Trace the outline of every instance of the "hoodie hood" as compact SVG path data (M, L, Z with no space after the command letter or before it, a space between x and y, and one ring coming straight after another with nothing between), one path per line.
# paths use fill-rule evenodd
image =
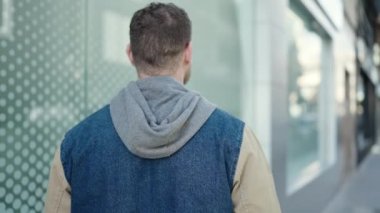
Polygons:
M156 159L170 156L177 151L189 141L203 125L215 109L215 106L196 93L187 89L180 83L171 77L163 76L158 76L130 82L127 87L123 88L111 101L110 106L112 121L118 134L128 149L136 155L143 158Z

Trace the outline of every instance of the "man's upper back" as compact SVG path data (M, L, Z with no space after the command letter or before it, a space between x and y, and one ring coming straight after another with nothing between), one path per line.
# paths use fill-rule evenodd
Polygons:
M108 104L68 132L61 146L61 158L66 178L72 189L72 212L108 212L111 208L113 212L231 212L233 208L231 197L234 174L242 140L244 124L221 110L216 109L195 135L178 151L171 156L159 159L146 159L138 157L129 151L119 137L112 123Z

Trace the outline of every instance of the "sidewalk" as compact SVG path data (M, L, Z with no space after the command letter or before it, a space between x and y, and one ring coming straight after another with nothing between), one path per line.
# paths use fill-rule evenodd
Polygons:
M380 146L378 145L372 149L371 153L364 161L360 167L354 175L347 182L342 188L341 190L333 200L327 207L324 213L380 213Z

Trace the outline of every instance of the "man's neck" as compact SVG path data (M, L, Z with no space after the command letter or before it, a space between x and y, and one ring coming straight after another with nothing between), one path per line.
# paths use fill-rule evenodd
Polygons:
M143 79L151 77L160 76L168 76L173 78L182 84L184 84L184 75L182 74L183 72L178 71L173 73L163 72L159 74L155 75L150 75L140 71L139 73L138 71L138 77L139 79Z

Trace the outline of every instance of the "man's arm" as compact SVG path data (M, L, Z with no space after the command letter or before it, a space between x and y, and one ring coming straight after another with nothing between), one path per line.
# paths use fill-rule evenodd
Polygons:
M256 213L279 213L281 211L277 196L271 171L269 167L263 152L256 138L252 132L248 127L245 127L244 134L234 178L234 182L232 194L232 198L234 207L234 212L239 213L243 212Z
M71 189L65 177L63 168L60 156L60 148L59 145L56 151L54 157L51 167L48 187L46 196L45 201L45 213L69 213L71 210Z

